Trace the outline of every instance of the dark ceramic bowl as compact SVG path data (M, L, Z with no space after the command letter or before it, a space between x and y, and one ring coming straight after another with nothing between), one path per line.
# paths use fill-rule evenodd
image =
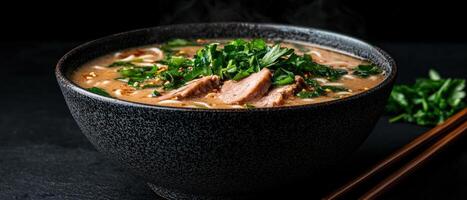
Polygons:
M282 25L239 23L215 23L211 24L187 24L156 27L127 32L106 37L82 45L67 53L59 62L56 68L56 76L68 106L74 118L85 135L98 150L146 181L157 194L168 198L195 197L228 197L245 195L270 188L318 173L324 167L334 164L354 151L368 136L381 114L395 79L396 69L395 63L385 52L362 41L346 36L316 29ZM140 104L100 96L89 92L72 83L68 77L77 67L96 57L131 47L163 42L172 38L237 38L237 37L299 40L317 44L364 58L382 67L386 73L386 78L381 84L361 94L333 101L301 106L270 108L219 110L215 109L173 108Z

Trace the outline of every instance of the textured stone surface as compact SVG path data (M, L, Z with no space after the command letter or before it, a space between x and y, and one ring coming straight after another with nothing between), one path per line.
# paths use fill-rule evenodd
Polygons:
M26 145L19 147L0 147L0 155L1 153L0 162L0 199L7 199L11 198L22 199L92 199L96 197L100 199L154 199L155 197L145 185L145 184L123 171L116 165L110 163L94 150L78 148L70 149L54 145Z

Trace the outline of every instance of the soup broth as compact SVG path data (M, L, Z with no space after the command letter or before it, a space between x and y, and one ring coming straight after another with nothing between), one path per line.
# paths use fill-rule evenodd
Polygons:
M177 39L164 44L158 44L133 48L103 56L89 62L78 68L71 76L72 81L81 87L88 89L92 92L118 99L153 105L179 107L206 108L219 108L226 109L237 108L270 107L302 105L334 100L357 94L376 86L384 80L384 71L379 67L359 58L311 44L294 41L273 41L257 39L228 39L208 40L200 39L193 41Z

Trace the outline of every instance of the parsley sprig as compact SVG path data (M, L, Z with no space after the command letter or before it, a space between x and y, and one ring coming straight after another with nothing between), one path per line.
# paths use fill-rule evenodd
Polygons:
M466 106L465 98L466 94L465 89L465 79L457 79L449 78L443 79L435 70L429 70L429 78L419 78L413 85L403 84L394 86L386 107L387 112L394 115L390 120L390 122L396 122L403 121L413 123L420 125L432 126L441 123L449 117Z

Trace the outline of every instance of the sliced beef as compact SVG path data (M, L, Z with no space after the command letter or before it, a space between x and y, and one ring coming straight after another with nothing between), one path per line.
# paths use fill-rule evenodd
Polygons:
M263 68L260 72L254 73L243 79L237 82L232 80L226 81L222 87L219 97L219 99L228 104L242 104L249 101L256 99L264 95L268 90L271 85L272 72L267 68Z
M220 79L219 77L214 75L215 76L209 76L196 79L188 83L184 86L170 92L160 97L158 97L158 100L177 99L181 99L193 97L201 95L219 87L220 83Z
M286 99L290 98L292 96L300 90L301 90L304 85L304 79L300 76L295 76L295 83L287 85L277 87L269 91L266 95L259 99L250 103L256 107L271 107L278 106L284 104Z

